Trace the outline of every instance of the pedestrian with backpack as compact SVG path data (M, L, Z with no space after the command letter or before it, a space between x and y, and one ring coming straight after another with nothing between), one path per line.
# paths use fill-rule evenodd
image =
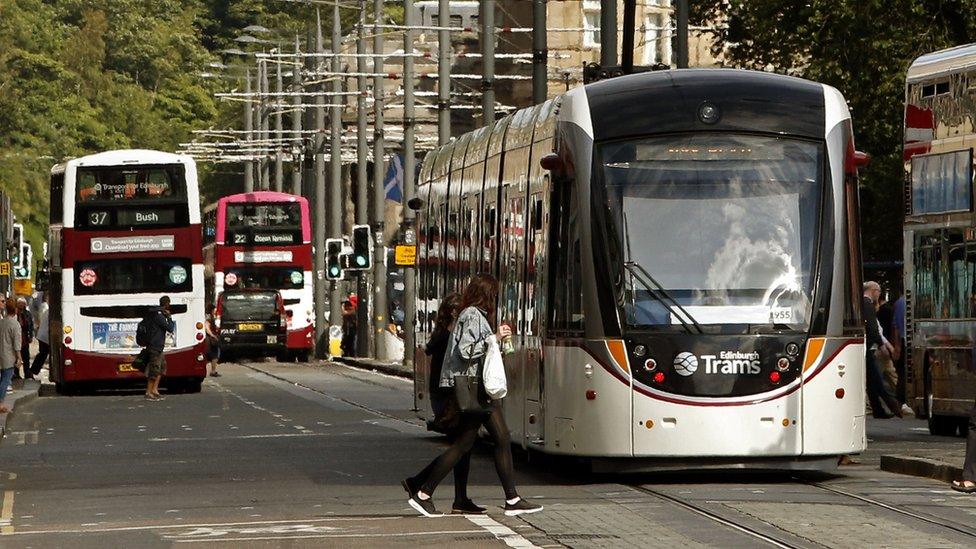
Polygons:
M138 324L136 335L137 344L145 348L140 354L145 365L145 374L147 378L146 400L164 400L159 391L160 380L166 371L166 365L164 353L166 334L175 332L175 322L171 319L170 306L170 297L162 296L159 301L159 307L151 309L145 318Z

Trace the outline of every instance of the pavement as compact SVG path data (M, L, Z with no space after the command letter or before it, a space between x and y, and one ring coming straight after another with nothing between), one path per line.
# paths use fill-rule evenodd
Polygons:
M220 365L223 377L207 379L200 394L167 396L163 402L145 401L140 391L108 391L64 398L42 389L40 397L19 402L0 452L0 547L172 547L183 543L247 547L394 547L426 545L449 547L750 547L774 544L793 547L973 547L976 543L976 498L951 491L943 482L892 474L877 468L889 448L933 443L945 447L961 445L959 439L934 440L916 429L925 422L906 420L869 423L873 449L834 474L805 477L749 473L667 473L627 476L590 474L573 460L516 452L516 482L522 495L547 506L541 514L506 518L489 445L478 445L472 460L469 496L490 509L487 516L420 518L407 505L399 480L419 470L444 448L445 438L426 431L412 411L411 381L335 363L305 364L249 363ZM451 480L433 496L440 509L451 505Z
M6 413L0 413L0 443L7 433L7 425L8 421L15 413L19 401L22 405L38 395L41 383L38 379L28 380L14 379L11 387L3 401L10 411Z
M412 380L414 375L412 369L405 367L402 361L395 362L385 361L380 361L368 358L350 357L335 357L333 361L343 364L367 370L379 372Z

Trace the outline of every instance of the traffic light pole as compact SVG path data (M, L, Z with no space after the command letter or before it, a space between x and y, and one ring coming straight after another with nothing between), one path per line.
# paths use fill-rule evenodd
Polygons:
M385 240L384 227L385 210L383 110L384 102L383 54L384 50L383 34L379 27L383 22L383 0L374 0L374 17L377 28L374 34L373 46L374 72L375 76L373 85L374 113L373 225L374 247L373 270L373 295L372 306L373 310L375 349L374 358L378 360L386 360L385 330L387 325Z
M355 219L357 224L369 224L368 209L369 196L368 191L368 152L367 127L368 117L365 93L367 86L367 63L364 30L366 22L366 0L360 0L359 23L356 46L358 75L357 80L357 158L357 181ZM372 356L371 345L372 338L371 321L372 316L369 310L369 273L365 271L357 271L357 295L360 299L357 311L357 356Z
M336 95L331 102L334 106L330 107L330 157L329 214L328 224L330 238L341 238L342 232L342 218L341 141L342 128L341 119L341 107L338 99L342 90L342 78L333 78L332 90ZM342 313L340 306L342 299L341 290L338 281L331 281L329 317L330 323L330 355L333 348L332 338L333 328L341 330L342 322ZM333 55L332 62L332 71L338 73L341 69L341 62L338 54L341 46L341 28L339 6L337 1L333 8L333 25L331 45Z
M327 319L325 314L326 298L325 262L326 250L325 236L326 232L325 177L324 135L325 131L325 95L317 95L315 113L314 172L314 233L315 255L314 294L315 316L315 341L316 355L322 357L327 354ZM316 24L316 52L320 54L324 52L320 18L317 11Z

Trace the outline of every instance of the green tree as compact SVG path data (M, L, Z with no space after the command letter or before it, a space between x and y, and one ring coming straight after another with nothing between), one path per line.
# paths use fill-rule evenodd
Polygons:
M976 14L971 2L947 0L704 0L693 4L693 22L714 28L714 51L730 66L791 74L835 86L845 95L852 110L856 146L874 156L871 165L862 172L862 237L866 260L901 260L903 201L902 127L906 71L912 60L924 53L972 41L976 33Z

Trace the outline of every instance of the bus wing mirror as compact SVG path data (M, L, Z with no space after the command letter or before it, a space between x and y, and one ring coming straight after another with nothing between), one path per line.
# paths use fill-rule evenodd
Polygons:
M560 156L555 153L550 153L540 158L540 166L545 170L552 172L557 172L562 171L564 165Z
M855 151L853 157L853 161L856 168L860 169L865 168L870 164L871 160L871 155L868 153L860 151Z
M407 205L411 210L418 211L423 208L424 203L421 198L416 197L407 201Z

